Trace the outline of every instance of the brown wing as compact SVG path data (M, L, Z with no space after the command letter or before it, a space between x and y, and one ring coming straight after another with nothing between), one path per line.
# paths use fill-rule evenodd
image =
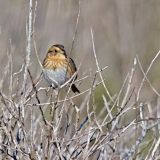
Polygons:
M69 61L68 72L69 70L71 77L77 70L76 66L72 58L69 58ZM77 74L76 76L75 80L77 78Z
M70 66L72 74L73 75L77 70L76 66L73 60L73 59L70 58L69 61ZM74 93L77 93L75 92L80 93L79 89L74 85L76 84L72 84L71 88ZM77 79L77 73L76 76L74 80Z

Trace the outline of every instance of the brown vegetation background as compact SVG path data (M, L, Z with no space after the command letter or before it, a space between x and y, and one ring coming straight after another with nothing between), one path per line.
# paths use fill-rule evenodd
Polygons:
M20 76L20 82L11 83L12 74L19 71L21 65L25 63L27 40L26 31L26 27L28 23L29 1L25 0L0 0L0 70L1 116L1 124L4 133L0 142L1 147L0 151L11 157L15 154L15 156L32 158L32 153L36 154L43 159L50 156L50 160L55 156L63 158L69 157L75 159L95 159L103 159L107 154L110 159L130 158L154 158L159 156L158 145L160 144L159 131L159 117L160 105L159 101L160 91L160 59L159 55L160 43L160 1L156 0L69 0L41 0L33 1L33 38L36 44L38 54L41 62L46 54L48 47L54 44L59 43L64 45L67 52L69 53L72 47L74 35L75 39L71 56L75 61L78 69L78 79L88 76L90 78L82 79L78 86L82 93L88 89L91 93L83 94L76 97L72 102L72 98L60 105L56 114L51 121L44 125L41 113L36 109L41 105L44 112L50 107L51 111L57 104L47 102L48 96L45 92L39 93L41 104L36 102L35 93L29 92L24 96L18 92L21 88L24 72ZM107 94L104 85L99 85L94 89L92 88L94 76L97 70L96 59L94 54L93 39L95 46L95 52L98 62L100 68L109 67L101 72L105 84L113 99L111 100ZM32 42L31 59L29 69L34 81L42 71L36 56L33 40ZM11 140L6 138L9 134L9 127L4 125L8 123L11 125L13 130L13 143L9 145ZM29 136L18 142L16 142L20 129L23 130L22 137ZM33 87L29 75L27 75L26 88ZM41 145L39 139L42 138L44 149L36 149ZM15 144L20 144L26 149L14 148ZM20 107L26 113L25 117L17 108ZM102 79L97 76L95 82L99 83ZM31 141L31 149L27 142L27 138ZM40 86L46 87L47 85L44 81ZM79 21L76 29L77 16L79 15ZM147 74L147 70L152 61L153 63ZM140 89L144 79L144 84L141 92ZM34 99L27 100L32 94ZM91 34L91 27L94 35L94 40ZM69 130L65 135L63 131L68 129ZM15 84L15 88L8 84ZM66 127L70 122L70 129ZM45 113L46 119L50 116ZM8 60L12 54L12 60ZM123 86L125 79L127 79L125 85ZM17 153L11 151L15 149ZM10 110L7 108L9 103ZM16 92L17 94L12 93L11 91ZM31 131L34 134L30 136ZM3 113L7 114L6 118ZM53 144L49 144L50 140Z

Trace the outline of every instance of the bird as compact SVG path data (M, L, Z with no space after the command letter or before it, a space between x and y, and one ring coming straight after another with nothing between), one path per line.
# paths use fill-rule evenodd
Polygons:
M80 93L79 89L76 86L73 82L77 79L77 69L73 59L68 56L65 50L63 45L59 44L53 44L48 50L45 58L44 58L42 66L43 66L43 73L44 79L52 86L54 90L55 89L59 87L71 79L70 84L71 82L71 88L74 93Z

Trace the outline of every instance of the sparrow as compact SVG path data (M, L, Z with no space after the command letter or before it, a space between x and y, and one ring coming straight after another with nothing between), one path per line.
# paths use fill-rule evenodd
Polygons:
M45 58L44 57L43 66L43 75L46 80L54 89L57 88L62 85L66 82L71 79L70 84L71 82L71 88L74 93L76 93L74 92L80 93L80 92L73 82L74 81L75 81L77 77L77 72L76 74L77 69L75 64L73 60L69 57L67 55L63 45L59 44L54 44L56 45L53 45L49 48Z

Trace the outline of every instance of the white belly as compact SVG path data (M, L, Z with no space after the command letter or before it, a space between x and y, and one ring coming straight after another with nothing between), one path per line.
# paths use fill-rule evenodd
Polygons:
M66 73L66 69L61 68L59 69L53 70L47 69L43 70L43 73L44 77L50 85L51 85L55 88L56 88L61 85L65 83L70 77L68 77L68 75Z

